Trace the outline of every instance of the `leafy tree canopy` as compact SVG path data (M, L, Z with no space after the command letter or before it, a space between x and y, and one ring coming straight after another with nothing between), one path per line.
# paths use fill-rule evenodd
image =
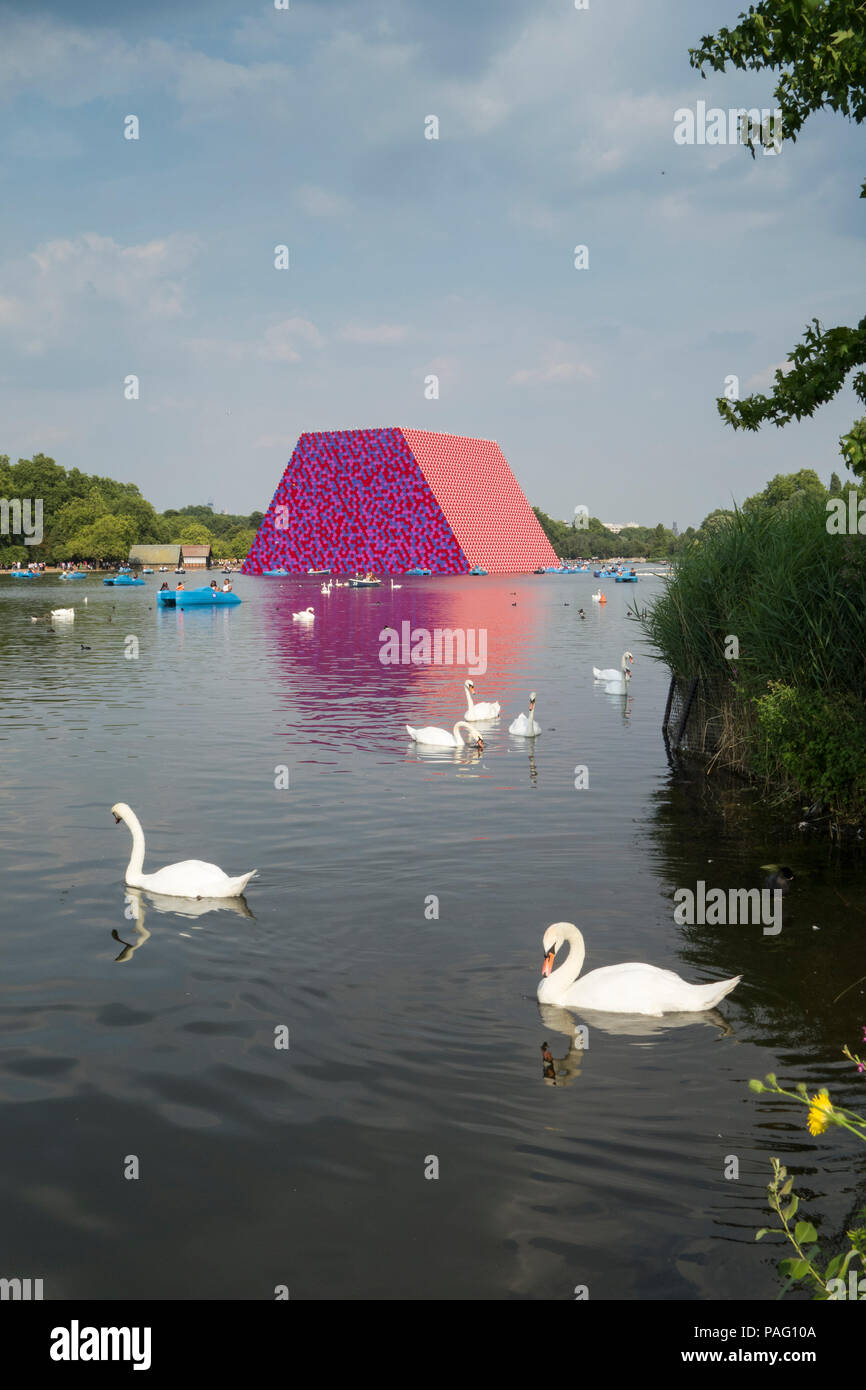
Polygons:
M779 73L774 95L781 113L783 136L794 143L808 118L817 111L830 110L860 124L866 117L866 11L862 0L763 0L739 16L739 24L703 38L698 48L690 50L690 62L705 77L707 68L721 73L729 66L742 70L771 70ZM738 402L719 397L717 404L720 416L735 429L757 430L768 420L781 427L793 420L812 416L818 408L836 396L849 377L858 399L866 404L866 316L855 327L824 328L816 318L805 328L803 340L789 352L786 367L775 372L773 391L769 396L757 393ZM866 478L866 417L861 417L840 440L840 452L851 472ZM866 198L866 180L859 195Z

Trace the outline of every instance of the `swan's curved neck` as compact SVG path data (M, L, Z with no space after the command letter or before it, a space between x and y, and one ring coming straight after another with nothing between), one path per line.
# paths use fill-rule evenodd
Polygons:
M466 720L456 721L453 727L453 735L456 741L458 747L463 746L465 742L459 731L462 727L466 729L473 735L475 732ZM471 695L469 698L471 704Z
M145 839L143 829L134 813L130 809L124 819L132 835L132 850L126 877L127 883L131 883L133 878L139 877L142 873L145 850Z
M467 706L467 710L470 715L473 713L475 707L472 692L468 684L465 687Z
M585 959L585 945L581 932L573 924L564 924L562 930L563 939L569 944L568 954L564 962L553 971L551 979L555 982L555 993L562 994L566 992L579 976Z

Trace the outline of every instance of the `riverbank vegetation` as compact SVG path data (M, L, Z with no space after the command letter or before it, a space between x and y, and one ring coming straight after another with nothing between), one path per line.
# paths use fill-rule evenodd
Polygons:
M636 613L659 658L683 684L699 678L704 702L716 711L713 762L759 778L782 799L789 796L822 805L833 819L859 823L866 818L866 536L828 530L828 502L843 489L835 476L828 491L810 469L798 475L779 476L740 508L718 516L700 538L681 550L664 594ZM845 488L843 495L866 498L866 489Z

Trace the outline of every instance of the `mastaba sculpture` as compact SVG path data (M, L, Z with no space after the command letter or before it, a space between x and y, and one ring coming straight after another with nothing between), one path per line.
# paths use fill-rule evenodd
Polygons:
M490 573L519 573L557 564L555 554L499 447L494 441L397 427L301 434L242 570L249 575L279 568L294 573L329 569L339 573L401 574L418 567L437 574L464 573L477 565Z

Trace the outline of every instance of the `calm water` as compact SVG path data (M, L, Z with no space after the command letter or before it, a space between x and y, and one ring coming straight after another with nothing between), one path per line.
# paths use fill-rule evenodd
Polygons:
M742 812L740 790L709 803L704 782L669 768L659 730L668 682L625 614L636 589L607 583L605 609L589 601L596 582L586 577L405 579L401 590L319 592L319 582L238 578L241 607L181 614L156 611L154 578L145 591L0 578L0 823L2 827L2 1275L44 1278L46 1298L270 1298L280 1283L296 1298L570 1298L579 1283L595 1298L775 1298L778 1248L753 1242L763 1222L771 1153L796 1170L801 1202L829 1240L850 1215L863 1174L861 1157L837 1130L811 1140L801 1109L748 1093L747 1079L774 1069L789 1083L827 1084L840 1103L857 1099L857 1076L838 1054L866 1022L863 984L831 1000L866 971L862 862L779 834L768 814ZM569 1015L538 1010L542 930L565 918L586 933L589 968L638 958L703 981L743 972L745 981L708 1020L684 1026L613 1018L591 1027L588 1051L570 1054ZM408 743L404 723L450 725L462 714L464 669L381 665L379 630L407 619L415 626L488 629L488 672L475 678L478 699L500 699L507 714L489 733L483 754L421 754ZM128 895L122 883L131 837L108 813L117 799L131 803L147 831L146 869L196 856L237 874L258 867L243 907L195 914L195 905ZM759 927L677 927L672 916L677 886L756 886L765 862L791 863L797 875L779 938L763 937ZM628 700L593 686L592 665L617 666L626 646L637 658ZM534 749L506 732L533 688L543 732ZM51 633L29 615L74 604L76 621ZM562 1061L556 1086L543 1078L542 1042ZM312 630L292 622L292 609L315 605ZM740 1180L723 1179L726 1155L739 1156ZM140 639L138 660L124 658L127 635ZM123 1178L128 1155L140 1163L138 1181ZM589 788L575 790L576 766L588 767ZM273 1046L279 1026L289 1028L289 1050ZM430 894L439 898L438 921L424 916ZM636 586L645 601L660 581Z

